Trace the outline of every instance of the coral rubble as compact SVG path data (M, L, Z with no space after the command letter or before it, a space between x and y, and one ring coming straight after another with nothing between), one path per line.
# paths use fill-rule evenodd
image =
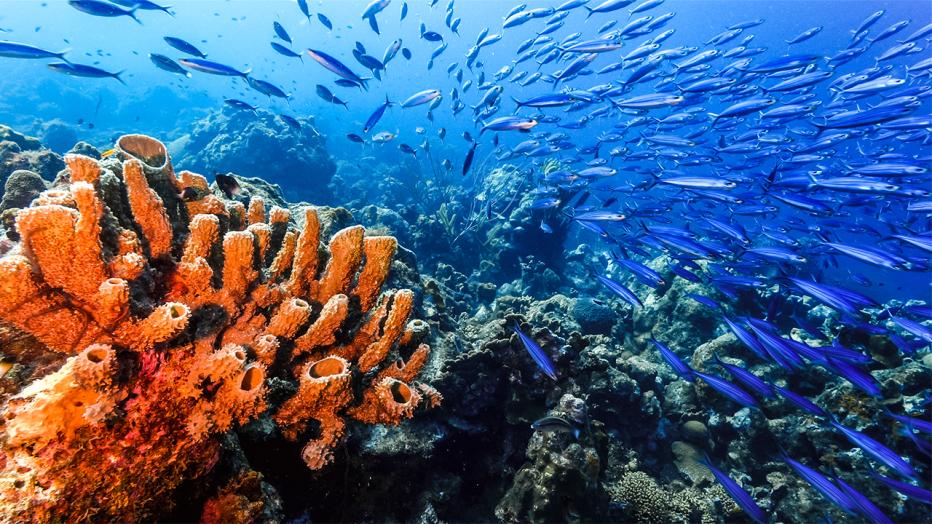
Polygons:
M309 468L322 468L333 460L333 450L346 435L348 420L371 424L398 424L420 406L437 406L441 395L428 385L413 382L430 354L417 321L409 322L414 294L405 288L381 293L398 243L391 237L366 235L362 226L347 227L333 234L326 249L321 246L323 226L315 208L303 208L300 230L293 229L290 211L253 198L247 207L212 195L204 177L186 170L176 174L162 143L141 135L128 135L117 141L118 155L100 161L82 155L67 155L68 174L15 216L21 242L0 260L0 319L68 358L58 369L32 381L8 401L0 434L0 502L5 520L134 520L154 518L172 504L170 495L183 481L205 475L219 459L221 435L239 424L260 419L273 421L287 440L306 442L301 456ZM217 520L230 511L259 512L248 499L237 499L234 491L257 480L245 472L205 509L205 518ZM294 384L290 398L267 398L273 382Z

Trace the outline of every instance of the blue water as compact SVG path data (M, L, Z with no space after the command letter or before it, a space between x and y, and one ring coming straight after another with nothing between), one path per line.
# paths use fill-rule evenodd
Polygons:
M570 251L584 243L602 254L636 245L658 254L657 244L638 244L641 226L688 227L708 240L716 238L696 220L699 215L716 217L744 227L757 247L775 245L760 234L768 226L805 240L804 246L788 248L808 258L803 266L754 259L754 270L777 283L779 271L864 293L879 304L898 306L909 300L932 301L929 252L890 241L890 234L929 236L929 212L907 212L907 206L931 199L929 175L887 181L915 191L915 196L841 193L796 186L790 192L823 199L837 212L830 220L781 205L780 212L758 215L731 214L742 205L729 205L659 185L648 187L653 175L735 176L748 206L765 201L761 183L776 165L789 171L789 146L758 160L743 154L723 154L721 162L681 168L676 158L629 160L630 155L651 150L641 135L662 134L684 136L710 123L710 116L751 95L731 96L725 91L677 106L643 111L643 115L659 119L685 109L703 116L694 123L662 129L656 125L624 128L639 112L613 110L604 100L574 108L543 109L540 114L560 117L558 121L541 123L529 134L511 132L478 134L483 122L473 116L472 108L485 92L477 89L479 75L504 89L496 117L514 113L512 97L523 100L555 91L544 79L526 87L493 76L515 59L517 46L543 29L546 17L504 30L500 23L514 3L489 0L456 0L453 18L461 19L457 36L445 24L448 1L410 0L406 20L398 20L402 1L395 0L377 16L382 35L375 34L360 16L369 2L353 0L310 2L311 13L324 13L333 23L332 31L302 15L295 2L273 0L177 1L171 12L139 11L140 25L127 17L99 18L78 11L63 1L5 0L0 11L0 37L55 51L69 49L68 59L121 74L123 80L74 78L48 70L47 61L0 58L0 122L40 137L49 122L57 121L104 151L120 133L146 133L170 141L186 134L198 119L225 109L224 99L237 99L277 114L313 118L315 128L327 138L327 149L337 161L372 155L384 169L400 163L424 180L435 177L445 159L453 165L452 174L437 182L461 189L467 207L483 174L500 165L513 164L529 181L515 198L544 185L539 174L544 159L560 160L566 169L578 171L598 157L620 173L589 185L590 200L578 205L580 193L561 196L560 209L531 213L522 227L537 233L527 252ZM888 74L907 81L901 89L930 87L929 69L916 73L906 68L932 57L929 35L917 40L915 51L878 63L877 57L932 20L932 6L928 1L792 0L668 0L657 7L628 17L627 9L587 17L584 8L573 9L553 38L581 32L580 40L596 39L598 27L617 17L617 30L636 17L676 13L668 23L649 34L625 40L623 49L599 55L584 73L559 85L579 89L624 81L636 67L602 75L594 73L664 30L676 30L660 49L697 46L691 56L716 46L703 43L733 24L757 18L766 20L717 48L724 52L754 34L747 46L767 48L752 59L752 67L787 54L831 56L849 46L852 30L874 11L886 12L869 30L872 36L900 20L912 20L906 27L833 71L820 59L815 67L834 74L810 91L821 105L810 115L762 133L805 145L815 139L794 131L817 132L812 123L832 114L829 106L838 94L827 86L841 75L889 66ZM793 167L821 178L844 176L845 162L858 163L886 152L901 161L929 169L930 125L882 136L882 124ZM304 54L303 61L278 55L271 47L276 20L291 34L295 52L311 48L328 52L362 76L371 76L350 52L359 43L378 60L395 38L412 52L410 61L399 53L367 90L335 86L336 77ZM275 84L291 95L287 101L269 98L249 88L243 80L193 72L190 79L159 70L148 59L149 52L182 58L162 37L178 36L198 46L210 58ZM881 248L909 260L908 269L883 268L818 245L823 236L846 245ZM571 221L572 215L601 205L633 215L629 223L605 226L611 234L603 238ZM542 133L567 133L559 142L573 146L543 157L507 156L510 148ZM753 114L734 126L697 133L698 146L680 149L687 159L747 131L756 121ZM398 136L388 143L360 145L345 138L350 133L361 134L365 121L386 98L395 103L368 136L385 130ZM427 105L403 109L399 103L424 89L439 89L444 99L428 118ZM476 66L467 69L464 57L482 30L503 34L502 40L480 50ZM418 36L420 23L441 34L448 46L428 70L429 55L440 45ZM466 131L479 141L475 161L468 177L459 174L472 143L461 137ZM600 145L599 157L577 151L594 146L607 133L624 133L622 141ZM618 100L656 92L657 77L619 96ZM883 101L892 89L842 107L863 110ZM325 85L348 106L325 103L316 93L317 84ZM784 41L816 25L823 28L815 37L791 46ZM929 92L923 91L911 117L929 117ZM739 58L718 58L700 78L708 77ZM601 107L607 111L575 129L566 125ZM542 222L569 231L564 237L539 233ZM474 83L467 92L447 67L452 65ZM569 64L558 60L539 68L546 76ZM454 88L467 107L457 115L452 108ZM534 59L515 65L515 71L537 72ZM742 82L771 86L782 79L749 78ZM416 159L398 149L402 143L420 151ZM556 7L564 2L535 1L529 7ZM772 93L783 104L800 93ZM286 179L282 173L262 173L272 183ZM685 58L670 58L661 70L668 77L671 63ZM898 331L927 351L920 338ZM676 82L662 89L675 94L682 85ZM613 147L627 147L626 153L610 157ZM642 213L648 206L661 206L661 213ZM319 204L343 205L339 191L332 201ZM517 112L528 117L539 112L526 107ZM431 155L422 154L424 140L430 141ZM418 212L430 216L438 210L422 208ZM580 270L602 272L601 266ZM427 261L432 253L417 253ZM763 151L774 144L761 142Z

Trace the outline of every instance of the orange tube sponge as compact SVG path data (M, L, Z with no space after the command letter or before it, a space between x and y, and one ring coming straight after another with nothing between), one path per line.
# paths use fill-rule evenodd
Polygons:
M430 331L408 320L414 306L414 293L407 289L380 294L398 244L392 237L367 237L359 225L338 231L323 248L318 211L306 207L293 228L291 212L274 206L267 214L262 199L254 198L248 207L209 194L205 177L184 171L176 179L163 144L146 136L121 137L120 148L125 157L122 185L108 185L106 200L101 196L101 164L87 157L68 156L71 185L44 192L16 217L22 243L0 259L0 320L30 334L51 349L70 356L58 370L33 381L9 401L0 430L0 506L9 520L155 520L180 482L206 474L217 460L219 434L267 413L287 439L297 440L313 425L320 430L302 449L301 456L309 468L320 468L334 461L334 450L347 435L347 417L369 423L396 424L412 415L419 405L437 406L441 396L429 386L413 382L429 357L429 346L420 343ZM296 393L289 399L265 400L269 372L279 381L297 382ZM131 205L106 207L115 196ZM404 363L397 357L419 344Z
M134 216L142 231L144 237L148 243L151 258L160 258L168 255L171 249L172 235L172 229L161 199L149 186L143 171L143 164L138 160L133 159L123 163L123 175L126 186L129 202Z
M264 200L259 197L252 197L250 200L247 212L247 222L249 225L266 223L265 208Z
M307 321L311 314L309 304L305 301L297 298L293 298L282 303L269 322L266 331L269 334L288 339L293 338L298 331Z
M33 383L9 401L5 431L9 440L8 445L15 447L29 445L42 447L57 439L63 439L67 442L73 440L78 430L93 422L85 415L89 413L99 422L100 403L107 404L110 397L99 389L109 385L109 356L97 346L92 346L80 354L69 358L59 370ZM101 362L93 362L99 357Z
M81 198L75 198L75 203L82 205L81 213L76 210L57 205L46 205L25 209L17 214L17 227L22 238L24 251L30 259L34 259L41 271L43 280L53 287L59 288L78 299L90 303L97 292L100 283L109 276L101 257L99 237L91 236L100 231L97 225L102 215L102 206L96 198L89 202L89 198L93 193L93 187L85 182L79 182L73 185L75 192L73 196L80 194Z
M397 248L397 241L394 237L384 236L376 236L364 238L364 245L365 265L359 275L354 294L360 299L360 306L363 311L368 311L375 302L387 276Z
M422 397L418 390L395 378L386 377L364 392L362 403L352 408L347 412L355 419L368 424L379 424L397 425L404 419L411 418Z
M273 206L269 213L269 224L275 226L273 225L279 224L287 226L287 224L290 218L290 213L288 209L282 208L277 206Z
M84 182L94 185L99 180L101 169L96 160L90 157L82 155L65 155L64 160L71 173L70 179L72 183L79 182Z
M293 296L303 297L308 296L311 281L316 277L318 262L318 249L320 226L316 211L308 207L305 211L305 226L298 236L295 248L294 260L289 281L287 285L288 292Z
M383 361L398 338L402 333L413 305L413 293L409 290L401 290L395 294L390 307L387 318L382 326L381 335L376 341L368 345L363 353L359 358L358 365L363 372L367 372L377 366Z
M224 235L223 243L224 261L222 278L223 282L223 289L234 302L238 303L242 301L252 283L259 275L254 269L253 258L255 253L252 234L248 232L230 232Z
M317 318L304 334L295 339L295 353L301 353L333 344L336 340L336 336L349 311L349 298L345 295L339 294L331 297L324 306Z
M170 302L157 307L146 319L130 324L123 323L117 331L118 338L124 343L137 350L149 349L155 344L166 341L183 331L187 326L191 310L184 304L176 302Z
M258 337L253 345L253 348L259 361L269 367L275 361L280 344L278 338L273 335L268 334Z
M339 294L346 294L350 285L359 267L363 253L363 241L364 229L360 226L351 226L336 233L331 240L329 246L330 258L322 275L316 295L317 300Z
M302 450L302 457L310 469L319 469L333 460L332 451L345 434L345 423L337 413L352 400L351 375L348 362L340 357L330 356L306 365L299 376L299 389L296 395L284 403L274 418L281 428L285 437L294 440L307 429L307 413L320 422L320 436L308 442Z

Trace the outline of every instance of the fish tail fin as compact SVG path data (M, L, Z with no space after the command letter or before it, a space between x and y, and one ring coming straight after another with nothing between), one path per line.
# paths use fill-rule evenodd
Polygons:
M127 85L125 81L121 78L121 76L125 71L126 70L122 70L120 71L112 74L111 76L122 84Z
M712 117L713 119L711 124L711 128L714 128L717 122L721 115L719 114L709 112L707 115Z
M587 6L584 7L588 10L588 13L586 17L586 21L587 20L595 13L594 9Z
M67 54L71 52L71 48L67 48L57 53L55 53L55 56L59 59L69 64L73 63L69 61L65 56Z
M175 16L176 15L172 12L168 10L174 6L164 6L159 9L174 18Z
M782 162L778 161L771 170L764 182L764 193L768 193L772 185L775 180L777 174L782 166Z
M142 21L136 16L136 13L139 8L138 9L138 6L129 10L127 14L140 25L143 25Z
M511 96L512 101L516 104L515 111L514 109L514 114L515 114L522 108L524 104L516 98L513 96Z

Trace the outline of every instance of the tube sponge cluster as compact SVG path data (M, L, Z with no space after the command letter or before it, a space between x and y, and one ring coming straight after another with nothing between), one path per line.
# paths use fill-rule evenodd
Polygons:
M0 507L10 520L102 519L143 520L158 515L180 482L207 473L218 458L218 435L260 417L270 417L286 439L306 442L301 455L309 468L322 468L333 460L333 449L345 437L349 418L368 424L399 424L419 407L439 404L439 392L414 380L430 354L409 323L415 296L409 289L382 291L398 243L390 236L366 236L362 226L343 228L322 247L321 225L314 208L302 209L301 228L295 230L289 209L269 209L256 197L247 206L213 196L204 177L190 172L175 173L163 144L151 138L133 134L117 141L118 158L101 161L75 155L66 157L71 182L45 192L15 218L22 243L0 260L0 319L34 336L50 349L70 356L59 370L33 381L8 402L0 429ZM275 406L266 402L270 376L296 383L296 394Z

